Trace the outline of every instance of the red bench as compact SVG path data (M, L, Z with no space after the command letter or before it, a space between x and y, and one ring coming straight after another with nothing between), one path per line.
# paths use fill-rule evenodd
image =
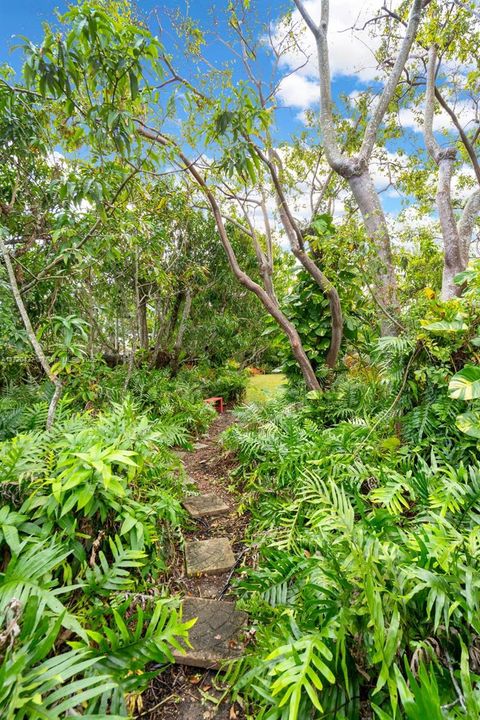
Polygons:
M223 398L221 397L211 397L204 400L204 402L208 404L213 406L217 412L222 413L224 412L224 405Z

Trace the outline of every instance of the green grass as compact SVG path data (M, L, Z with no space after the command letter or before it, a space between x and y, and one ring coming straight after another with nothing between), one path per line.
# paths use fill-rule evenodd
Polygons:
M247 387L245 399L246 403L258 402L263 403L270 399L281 391L282 386L286 383L286 376L280 373L276 373L272 374L258 375L250 377Z

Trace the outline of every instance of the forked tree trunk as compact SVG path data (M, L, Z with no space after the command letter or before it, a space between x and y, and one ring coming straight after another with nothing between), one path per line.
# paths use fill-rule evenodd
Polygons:
M429 154L438 167L438 175L436 201L443 240L444 256L444 262L442 279L441 298L444 302L461 295L462 288L454 282L455 276L464 270L468 262L468 252L475 221L480 209L480 191L475 191L466 203L458 224L454 214L451 190L452 181L457 153L456 147L452 146L445 148L441 147L434 136L433 127L433 120L435 105L435 86L437 70L437 54L435 44L429 50L425 99L424 128L425 143Z
M375 245L380 265L376 274L376 298L385 315L382 325L382 334L396 334L395 324L391 321L398 309L396 281L391 257L390 240L388 229L377 192L370 177L368 167L377 139L379 129L389 105L393 97L417 33L425 0L413 0L404 37L381 94L366 125L358 157L350 156L341 149L338 144L331 89L330 66L328 43L329 0L319 0L321 11L320 23L316 23L306 8L304 0L293 0L316 41L319 73L320 107L320 121L326 158L333 171L347 179L360 209L367 233Z

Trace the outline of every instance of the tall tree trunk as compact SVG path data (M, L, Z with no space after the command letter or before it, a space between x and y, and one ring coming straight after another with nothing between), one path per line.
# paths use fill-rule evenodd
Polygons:
M438 167L438 176L436 200L444 247L444 261L441 294L441 299L446 301L461 294L462 288L454 282L455 276L464 270L468 261L468 248L473 230L473 226L480 206L475 192L466 204L458 225L454 213L451 192L451 187L457 153L456 146L442 148L436 140L433 130L433 120L435 105L435 86L437 70L437 52L434 44L429 50L425 99L424 128L425 143L429 154Z
M480 190L476 189L468 199L465 205L460 219L458 223L458 231L463 259L463 263L466 268L469 260L469 254L475 222L480 212Z
M381 321L382 335L396 335L398 331L394 323L390 320L389 315L395 316L398 312L397 291L396 279L392 257L389 232L385 216L376 190L368 168L365 168L361 173L348 176L348 183L361 213L367 233L374 244L378 258L378 266L375 273L375 293L380 304L386 311Z
M192 296L190 288L187 288L181 317L176 338L173 349L172 368L173 373L177 372L179 363L179 359L184 336L191 310L192 300Z
M464 259L457 226L453 211L451 193L451 184L456 154L455 148L448 148L437 153L438 171L437 205L442 233L444 248L444 262L442 278L441 299L445 301L461 295L461 287L454 282L454 277L465 269Z
M137 312L139 345L141 349L148 350L149 342L149 338L147 318L147 296L144 285L139 283L138 314Z
M46 430L50 429L54 422L57 406L61 396L62 390L62 382L52 370L41 345L35 334L20 292L14 270L11 261L8 249L6 248L0 227L0 247L9 278L11 289L24 325L27 335L39 362L45 373L54 386L54 393L49 405L46 424Z
M136 312L137 330L136 334L139 340L139 345L141 349L148 349L148 343L147 306L147 297L145 283L142 283L139 277L139 250L137 246L135 249L135 273L134 280L135 300Z
M413 0L404 37L378 100L366 125L358 157L349 156L338 145L336 124L333 112L334 103L332 98L328 41L329 7L329 0L320 0L321 12L320 24L316 24L305 5L304 0L293 0L316 41L319 73L320 107L320 121L326 158L331 168L339 175L347 179L359 206L367 232L375 245L380 263L377 286L378 304L385 309L385 318L382 323L382 334L396 334L395 324L391 322L389 315L394 315L398 308L396 283L391 256L389 233L378 195L369 174L368 167L377 139L379 129L394 94L408 58L419 27L423 7L426 3L422 0Z

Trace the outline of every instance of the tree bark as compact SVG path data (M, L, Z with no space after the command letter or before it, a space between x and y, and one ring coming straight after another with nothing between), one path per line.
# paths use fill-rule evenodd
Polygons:
M305 250L302 233L289 209L283 188L272 160L274 157L281 171L282 166L280 158L274 152L269 159L261 152L257 150L260 157L268 167L275 187L278 211L293 253L328 298L331 316L331 342L325 360L327 366L333 369L336 364L343 336L343 316L339 294L335 287Z
M50 429L54 422L57 406L61 396L62 388L62 383L58 377L54 374L46 357L42 347L35 334L20 292L8 250L5 245L0 228L0 247L8 275L12 292L24 325L27 335L39 362L45 373L54 386L54 393L49 405L46 424L46 430Z
M379 261L376 270L375 292L380 303L387 311L381 321L382 335L396 335L398 331L394 323L390 320L389 315L395 316L398 312L398 304L396 291L397 287L394 267L392 257L389 232L385 216L376 189L367 167L359 174L353 174L348 177L348 182L361 213L367 233L374 244Z
M464 270L468 261L468 250L475 220L480 208L480 198L479 191L473 194L466 204L458 225L454 213L451 192L451 186L457 153L455 146L443 148L436 141L433 130L433 120L435 104L435 82L437 70L437 54L435 44L429 50L425 99L424 126L424 133L425 143L429 154L438 167L438 175L436 201L443 240L444 260L441 294L441 299L445 301L461 295L462 288L454 282L455 276Z
M192 296L190 288L187 288L181 317L176 338L173 349L172 368L173 373L177 373L178 369L180 353L182 347L183 339L191 311L192 301Z
M147 296L144 285L139 282L138 316L138 327L139 345L141 349L148 350L149 344L149 338L147 318Z
M460 243L460 239L452 206L451 189L451 182L454 168L456 153L455 148L448 148L437 153L438 173L438 183L436 199L444 246L444 262L442 278L441 299L445 301L461 295L461 287L454 282L454 277L465 269L464 259Z
M466 268L469 258L469 250L472 239L475 222L480 212L480 190L476 189L472 194L467 201L465 205L460 219L458 223L458 231L460 242L460 246L463 258L463 263Z

